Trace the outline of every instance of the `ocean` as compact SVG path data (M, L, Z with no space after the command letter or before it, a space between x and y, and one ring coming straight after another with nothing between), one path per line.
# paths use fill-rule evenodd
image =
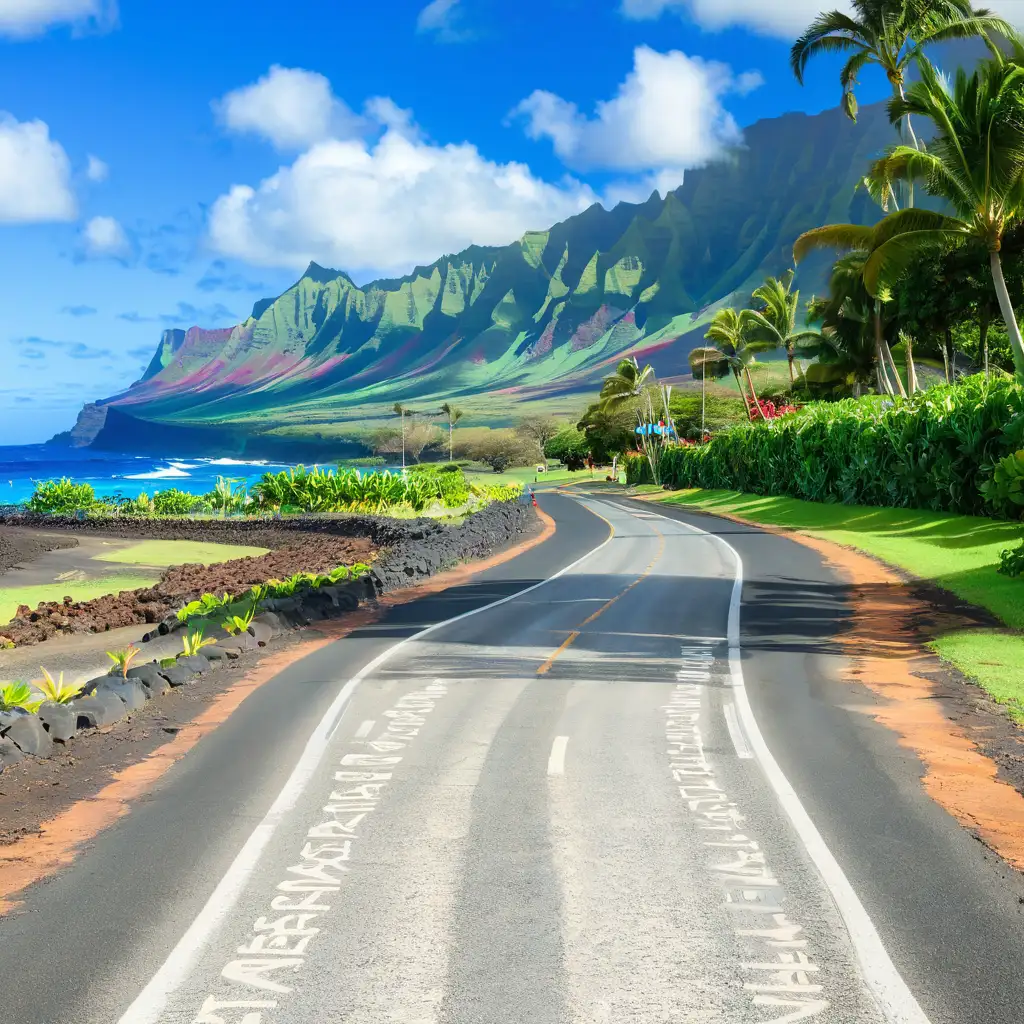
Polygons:
M219 477L246 481L247 486L257 482L264 473L286 468L285 464L227 459L193 459L159 458L98 452L88 449L69 449L38 445L25 446L0 446L0 505L19 504L30 498L38 481L69 477L77 483L91 483L98 497L119 493L133 498L144 492L150 494L162 489L177 488L199 495L213 490Z

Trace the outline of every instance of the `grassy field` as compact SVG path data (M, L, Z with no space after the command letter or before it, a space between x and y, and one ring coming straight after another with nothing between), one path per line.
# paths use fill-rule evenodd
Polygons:
M603 480L607 474L607 469L595 469L592 476L589 468L575 472L555 467L543 473L538 473L535 466L511 468L502 473L495 473L490 470L477 470L469 468L465 470L466 479L481 484L500 485L519 483L525 486L564 483L585 480Z
M125 548L96 556L97 560L121 564L166 567L173 565L194 564L206 565L251 556L267 554L267 549L248 546L176 540L146 540Z
M999 553L1024 538L1024 523L1001 522L989 519L910 510L820 504L782 497L767 497L723 491L688 490L666 495L665 502L735 515L761 524L788 527L862 551L952 592L969 603L988 610L1014 631L1024 631L1024 581L998 575ZM931 644L938 654L982 685L993 698L1006 705L1014 718L1024 724L1024 634L1017 632L971 630L948 633Z
M146 540L123 548L105 552L83 560L78 575L88 577L83 579L63 580L35 585L0 588L0 623L8 624L22 604L34 608L42 601L60 601L67 595L75 601L84 601L110 594L152 586L159 581L161 570L172 565L191 564L212 564L252 555L264 555L267 549L245 546L185 541ZM133 570L117 566L140 567Z
M0 588L0 623L6 624L14 617L19 606L23 604L34 609L42 601L60 601L67 595L77 602L130 590L151 586L157 582L160 574L122 573L89 580L78 580L31 586Z

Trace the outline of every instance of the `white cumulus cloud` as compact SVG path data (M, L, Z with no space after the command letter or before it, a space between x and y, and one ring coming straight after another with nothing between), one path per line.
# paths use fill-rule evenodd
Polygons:
M824 9L850 10L849 0L830 0L824 4L821 0L622 0L621 10L627 18L638 20L656 19L666 12L676 13L690 18L702 28L712 32L735 26L745 27L761 34L795 39ZM1006 0L1014 4L1019 0Z
M91 258L125 258L131 254L132 246L124 229L115 218L107 216L98 216L91 219L83 229L82 238L85 254Z
M334 95L329 80L321 74L302 69L274 65L267 74L254 83L234 90L212 105L223 125L233 131L260 135L281 149L300 149L328 138L349 137L360 135L366 126L345 104Z
M310 260L362 274L399 274L472 244L507 244L530 229L544 228L591 205L597 198L587 186L572 180L554 184L536 178L525 164L489 162L472 144L438 145L423 140L394 104L389 101L368 107L390 113L392 120L377 143L333 139L315 144L292 164L256 186L235 185L213 205L210 221L210 244L221 253L258 264L302 269Z
M420 12L417 19L417 30L421 33L433 33L440 42L460 42L470 38L472 35L459 27L462 11L460 6L461 0L432 0Z
M90 154L88 160L86 174L90 181L98 183L105 181L109 175L109 167L104 161L95 156Z
M39 34L54 26L65 25L103 29L111 27L117 20L117 0L0 0L0 35L24 39Z
M752 70L736 76L727 65L674 51L663 54L642 45L634 53L634 67L613 99L597 103L594 117L586 117L575 104L547 91L537 90L514 109L512 115L526 117L526 132L533 138L550 138L558 156L570 167L652 173L665 178L679 177L684 169L699 166L720 155L728 147L741 142L741 130L722 102L729 93L747 93L764 82L759 73Z
M73 220L76 215L76 202L70 186L71 169L68 157L62 146L50 138L48 126L43 121L19 122L10 115L0 111L0 222L19 223Z

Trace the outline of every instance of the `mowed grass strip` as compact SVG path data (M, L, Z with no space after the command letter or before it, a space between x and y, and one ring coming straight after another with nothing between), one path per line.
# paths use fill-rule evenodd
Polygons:
M705 511L729 514L764 525L790 528L859 550L955 594L964 601L991 612L1014 632L967 630L950 632L930 644L937 653L977 682L1018 721L1024 724L1024 633L1024 579L1008 578L997 573L1000 552L1024 540L1024 524L917 510L820 504L786 497L753 495L737 492L694 489L672 492L663 499L666 503L692 506Z
M89 600L111 594L153 586L159 579L159 574L123 573L90 580L61 582L47 584L7 588L0 588L0 623L7 624L13 619L19 606L26 605L34 610L42 601L60 601L66 596L70 596L76 602Z
M174 565L195 564L209 565L250 556L260 556L268 553L267 549L250 546L176 540L145 540L133 545L96 556L96 560L121 564L166 567Z

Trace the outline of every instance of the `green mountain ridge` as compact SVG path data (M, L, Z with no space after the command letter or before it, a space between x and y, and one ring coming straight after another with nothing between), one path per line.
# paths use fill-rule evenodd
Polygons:
M291 445L337 445L387 414L396 400L429 411L448 398L467 408L470 422L507 422L530 404L566 414L578 413L601 377L626 354L651 362L662 376L688 375L687 354L699 343L712 310L731 301L743 302L763 276L790 267L792 242L802 231L832 221L868 222L878 215L868 196L855 188L868 160L896 138L881 105L864 108L856 125L835 109L817 115L791 114L758 122L745 131L745 145L713 165L689 172L678 190L607 210L599 206L503 247L472 246L401 276L357 286L349 275L313 264L284 295L256 303L251 318L227 330L166 331L143 378L122 394L87 407L75 429L61 440L121 451L216 450L226 453L275 454ZM825 258L800 269L800 285L808 295L822 285Z

